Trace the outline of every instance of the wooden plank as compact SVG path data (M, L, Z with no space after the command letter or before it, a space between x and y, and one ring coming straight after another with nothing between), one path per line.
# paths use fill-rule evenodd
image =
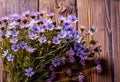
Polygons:
M120 56L119 53L120 55L120 0L111 0L111 20L112 18L111 22L112 36L112 42L113 52L114 64L114 68L115 72L114 77L114 79L115 77L114 82L119 82L120 80L120 74L119 76L120 72L120 58L119 60Z
M108 11L106 9L107 4L104 4L107 2L105 2L106 0L103 1L99 0L77 0L78 14L79 21L78 28L81 24L82 25L89 28L89 27L94 26L96 26L98 28L98 32L93 36L89 39L95 39L99 41L99 44L101 44L103 49L102 54L100 55L103 60L105 60L107 61L104 61L103 66L103 70L104 74L103 75L99 75L95 73L92 73L90 77L89 78L89 82L111 82L110 66L109 60L110 62L109 55L109 49L110 51L108 44L109 36L108 27L107 23L108 25L109 21L107 21L108 16L107 15ZM78 29L79 31L79 28Z
M35 1L31 0L11 0L13 1L9 0L0 0L2 3L1 5L5 6L5 7L1 9L1 12L6 14L2 15L1 16L17 13L22 13L24 11L29 10L34 11L38 11L38 0L33 0Z

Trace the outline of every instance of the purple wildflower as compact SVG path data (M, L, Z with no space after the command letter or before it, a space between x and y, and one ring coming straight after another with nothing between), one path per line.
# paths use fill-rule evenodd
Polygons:
M36 40L38 37L38 35L32 32L29 32L28 34L28 38L32 40Z
M75 62L75 58L73 56L69 56L70 63L74 63Z
M66 72L69 77L73 76L72 75L72 70L71 69L67 69L67 71Z
M53 37L52 42L54 44L60 44L61 41L60 40L58 37Z
M81 82L83 82L84 78L85 79L83 74L81 72L78 77L78 81Z
M11 49L15 52L17 52L19 48L19 44L13 44L11 47Z
M40 27L39 26L35 26L35 25L31 27L31 30L36 33L39 33L40 31Z
M66 20L61 24L65 27L69 27L71 23L71 21L67 20Z
M44 10L40 10L38 13L38 14L42 15L46 12Z
M26 68L25 71L25 75L28 77L32 77L34 75L33 68L29 67L30 68Z
M27 16L31 13L30 12L28 9L26 12L25 10L22 14L22 16Z
M71 48L68 52L69 56L74 56L75 54L75 53Z
M27 47L27 43L23 41L22 40L19 44L19 46L23 49L25 49Z
M94 33L90 30L86 29L85 32L86 30L86 34L94 35L92 34Z
M11 39L10 37L10 43L17 43L18 39L16 37L12 37Z
M30 12L31 19L32 17L34 19L37 15L37 13L35 12Z
M59 16L58 19L63 22L64 21L66 20L66 17L62 16Z
M40 43L45 43L47 41L46 36L41 36L43 37L39 37L38 40Z
M79 20L78 19L76 16L70 15L68 17L71 22L75 23Z
M49 17L53 17L55 14L52 12L51 12L46 15Z
M85 60L80 59L82 60L80 60L81 65L85 66L86 65Z
M5 35L8 39L12 34L12 31L11 30L7 30L5 34Z
M61 38L65 38L67 36L67 32L64 30L60 30L62 31L58 32L58 37Z
M8 53L8 49L7 49L3 51L2 57L6 57Z
M15 30L12 31L12 36L17 36L19 33L19 31Z
M96 57L98 58L95 58L94 62L96 63L94 64L99 64L100 62L100 58Z
M27 45L26 50L26 51L30 52L34 52L35 50L36 49L30 46L28 47Z
M52 61L52 65L55 67L59 66L61 64L59 59L55 59L53 60Z
M14 58L14 57L11 53L10 55L6 57L7 61L8 61L11 62L9 61L13 62Z
M54 29L54 25L50 23L49 25L49 22L46 26L46 29L51 31L52 30Z
M84 53L78 56L83 60L87 60L88 56L87 53Z
M64 55L61 59L61 61L64 65L66 60L65 56Z
M96 67L96 69L97 73L101 73L102 71L102 67L99 63Z

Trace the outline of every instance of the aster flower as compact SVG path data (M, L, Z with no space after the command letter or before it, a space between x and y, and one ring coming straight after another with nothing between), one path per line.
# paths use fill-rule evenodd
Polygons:
M61 63L65 64L66 59L64 55L61 59Z
M18 39L19 38L13 37L11 38L10 39L10 43L17 43Z
M67 32L64 30L60 30L62 31L58 32L58 37L61 38L65 38L67 36Z
M54 25L53 24L49 24L49 22L46 26L46 29L51 31L52 30L54 29Z
M78 81L81 82L83 82L84 78L85 79L83 74L81 72L78 77Z
M61 41L60 40L58 37L53 37L52 42L54 44L60 44Z
M100 58L96 57L98 58L95 58L94 62L96 63L94 64L99 64L100 62Z
M86 29L85 32L86 30L86 34L94 35L92 34L94 33L90 30Z
M41 36L43 37L39 37L38 40L40 43L45 43L47 41L46 36Z
M7 30L5 34L5 35L8 39L12 34L12 31L11 30Z
M80 30L83 32L85 30L85 26L80 26Z
M10 23L9 23L7 27L7 29L15 29L16 27L17 24L18 26L18 22L14 21Z
M70 63L74 63L75 62L75 58L73 56L69 56Z
M25 69L25 76L30 77L32 77L34 74L33 68L29 67Z
M19 48L19 44L13 44L11 47L11 49L15 52L17 52Z
M102 67L99 63L96 67L96 69L97 73L101 73L102 71Z
M55 14L52 12L51 12L46 15L49 17L53 17Z
M58 19L59 20L63 22L65 19L66 21L66 17L62 16L59 16Z
M70 57L71 56L74 56L75 54L75 52L71 49L73 48L71 48L68 53Z
M30 46L28 47L27 45L26 50L26 51L30 52L34 52L35 50L36 49Z
M3 51L2 57L6 57L8 53L8 49L7 49Z
M11 62L9 61L13 62L14 58L14 55L10 54L10 55L6 57L7 61Z
M70 15L68 17L71 22L75 23L79 20L78 19L76 16Z
M36 25L35 25L31 27L31 30L36 33L39 33L40 31L40 27Z
M37 13L42 16L45 12L44 10L41 10Z
M37 15L37 13L35 12L30 12L31 19L32 17L34 19Z
M28 32L28 38L32 40L36 40L38 37L38 35L32 32Z
M19 44L20 48L25 49L27 47L27 43L23 41L22 40Z
M14 21L12 20L15 20L16 21L21 18L20 17L19 15L15 13L16 14L13 14L9 15L10 20Z
M22 14L22 16L28 16L30 14L30 10L26 10L28 11L24 11Z
M12 36L17 36L19 33L20 32L16 30L12 30Z
M66 27L70 26L71 22L70 20L66 20L61 24L65 27Z
M55 59L53 60L52 61L52 65L55 67L59 66L61 64L59 59Z
M69 77L72 76L72 70L71 69L67 69L67 71L66 72Z

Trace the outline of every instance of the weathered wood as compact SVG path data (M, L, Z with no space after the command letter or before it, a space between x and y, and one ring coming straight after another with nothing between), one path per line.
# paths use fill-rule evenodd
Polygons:
M78 30L79 30L79 26L82 25L89 28L92 26L96 26L98 28L98 32L93 36L88 39L92 39L90 38L95 39L99 41L99 44L101 44L103 49L103 53L99 56L104 60L106 60L103 65L103 69L104 67L103 71L105 75L101 76L103 75L98 75L94 73L92 73L89 79L89 82L111 82L110 67L109 50L110 50L108 45L109 35L108 28L109 28L107 24L110 22L106 19L110 16L107 15L108 11L107 9L106 11L106 6L108 5L104 3L106 3L106 0L100 1L102 0L77 0L78 14L79 22L78 26Z
M120 74L119 76L120 72L120 58L119 60L120 56L119 53L120 55L120 0L111 0L111 24L112 38L112 44L111 45L113 49L113 54L114 64L113 68L114 66L114 74L115 72L114 76L115 80L114 78L114 82L120 82Z

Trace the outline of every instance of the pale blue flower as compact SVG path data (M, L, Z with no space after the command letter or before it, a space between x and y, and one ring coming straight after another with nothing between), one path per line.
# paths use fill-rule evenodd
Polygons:
M7 49L3 51L2 57L6 57L8 53L8 49Z
M47 41L46 36L42 36L38 38L38 41L41 43L45 43Z
M33 68L29 67L30 68L26 68L25 71L25 76L30 77L32 77L34 74Z
M14 58L14 55L10 54L10 55L6 57L7 61L11 62L9 61L13 62Z
M11 38L10 39L10 43L17 43L18 39L19 38L13 37Z
M19 44L13 44L11 47L11 49L15 52L17 52L19 49Z

